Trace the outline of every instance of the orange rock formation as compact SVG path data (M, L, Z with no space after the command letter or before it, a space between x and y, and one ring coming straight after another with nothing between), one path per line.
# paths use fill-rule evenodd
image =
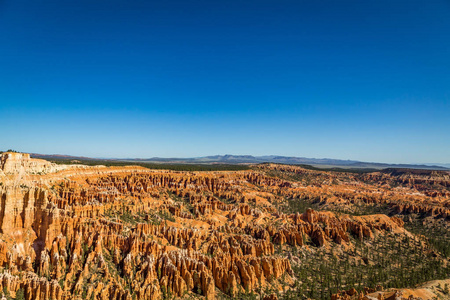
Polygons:
M448 215L448 198L436 196L436 203L429 203L430 196L415 194L415 208L406 191L393 191L377 187L362 187L361 183L349 182L336 186L332 184L332 176L320 174L329 184L305 185L265 175L258 171L198 172L154 171L139 167L57 167L45 161L31 159L28 155L7 153L2 156L0 228L0 264L5 270L0 276L0 289L6 288L13 294L20 289L24 289L26 299L57 300L70 299L160 299L168 295L179 297L192 293L214 300L218 293L236 295L241 292L254 290L281 280L285 282L294 280L289 259L276 254L275 246L285 244L296 247L320 247L330 245L350 245L352 238L367 239L384 232L403 232L403 222L397 218L384 215L358 216L320 212L309 209L303 214L283 214L277 207L287 198L299 199L316 198L320 201L334 203L361 201L368 203L389 203L401 212L426 210L433 214ZM287 166L283 171L314 172Z

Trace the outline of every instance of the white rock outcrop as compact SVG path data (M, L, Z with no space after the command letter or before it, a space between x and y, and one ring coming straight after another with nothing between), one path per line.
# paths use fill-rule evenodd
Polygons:
M29 153L25 153L5 152L0 155L0 168L6 175L23 173L28 174L39 174L55 172L67 168L67 166L63 165L58 165L42 159L31 158Z

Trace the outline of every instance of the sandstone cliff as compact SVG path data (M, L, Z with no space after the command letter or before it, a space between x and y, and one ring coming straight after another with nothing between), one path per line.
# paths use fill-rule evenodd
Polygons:
M20 289L24 291L26 299L160 299L170 297L182 297L193 294L214 300L219 295L236 296L247 291L259 291L269 286L282 291L282 286L295 281L290 259L277 251L280 247L309 248L332 247L351 247L356 240L369 240L378 235L389 234L406 234L401 219L380 214L365 216L359 216L308 209L303 213L283 213L281 209L288 199L316 198L323 203L345 203L353 201L387 203L408 212L409 199L402 191L389 193L376 187L365 187L352 183L333 184L333 175L318 175L329 183L312 186L267 175L259 171L201 172L154 171L139 167L92 167L55 166L45 161L35 160L24 154L5 153L2 157L2 184L0 188L0 264L5 272L0 275L0 289L5 288L13 294ZM448 207L437 204L433 207L435 214L448 214ZM10 175L28 174L12 184L8 179ZM421 195L423 206L429 205L427 196ZM289 171L310 172L289 167Z

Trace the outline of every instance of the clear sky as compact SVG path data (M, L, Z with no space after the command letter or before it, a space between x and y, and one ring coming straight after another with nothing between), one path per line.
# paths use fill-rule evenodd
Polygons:
M450 162L450 2L446 0L285 1L281 0L198 1L34 0L0 0L0 149L12 148L21 151L51 154L55 153L101 157L188 157L221 154L282 155L398 163Z

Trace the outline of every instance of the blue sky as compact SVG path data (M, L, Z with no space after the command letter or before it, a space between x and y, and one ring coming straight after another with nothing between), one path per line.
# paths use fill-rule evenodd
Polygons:
M263 1L90 1L80 0L50 1L0 0L0 119L3 125L0 134L0 149L14 148L21 151L107 157L187 157L220 154L280 155L335 158L397 163L450 162L450 2L444 0L420 1Z

